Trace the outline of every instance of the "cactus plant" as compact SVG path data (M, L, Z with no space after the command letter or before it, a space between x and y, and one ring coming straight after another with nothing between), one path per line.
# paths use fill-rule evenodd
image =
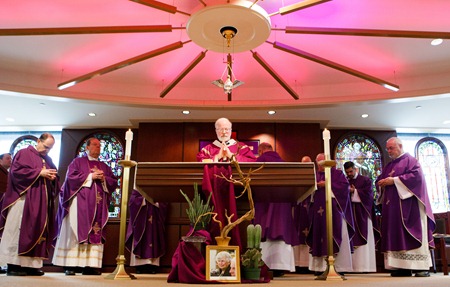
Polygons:
M261 232L262 230L259 224L255 225L251 224L247 226L247 248L246 252L242 255L241 259L242 265L246 268L258 268L264 265L264 263L262 259L262 255L260 246L261 238Z

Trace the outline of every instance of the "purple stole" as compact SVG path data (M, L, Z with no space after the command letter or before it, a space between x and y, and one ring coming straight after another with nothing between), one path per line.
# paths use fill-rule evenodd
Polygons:
M352 202L354 220L355 224L355 234L352 240L354 247L362 246L367 244L368 232L368 221L369 217L372 220L375 243L379 240L380 235L377 227L377 223L376 219L373 215L373 206L374 200L371 180L368 177L358 174L356 179L349 179L349 183L356 188L361 201L362 202Z
M60 198L60 205L58 211L58 221L60 226L62 220L68 213L71 200L75 195L77 197L78 223L78 239L80 244L86 243L89 244L99 244L104 243L105 239L104 228L108 220L108 210L111 199L111 195L117 187L117 180L110 167L101 161L91 161L86 157L80 157L74 159L69 166ZM92 187L84 187L82 186L94 167L96 167L104 172L105 183L108 191L104 191L100 180L93 180Z
M59 185L58 176L53 182L39 175L43 167L50 169L57 169L49 156L41 156L33 146L29 146L19 151L14 157L10 172L8 179L8 186L4 198L0 220L0 230L3 230L6 220L9 208L23 195L25 195L25 203L22 218L19 241L18 255L33 257L48 258L48 251L51 247L55 234L54 215L54 200L59 190Z
M137 190L133 190L130 196L128 210L130 215L127 230L127 237L126 246L129 251L133 250L133 254L140 259L158 258L164 255L166 251L166 240L164 236L165 224L165 220L168 208L168 203L159 203L158 207L155 206L146 201L143 197ZM145 201L146 205L143 205L143 201Z
M434 218L428 196L425 179L420 164L417 159L406 153L387 164L378 180L390 177L398 177L401 181L413 194L413 196L403 200L400 199L395 185L386 186L380 195L382 203L381 241L380 252L413 250L420 247L423 241L428 243L430 247L434 247L434 243L432 233L435 227ZM422 238L422 232L418 202L424 205L428 223L427 238Z
M335 197L332 200L333 235L333 254L338 253L342 240L342 230L343 218L346 223L350 241L354 234L354 225L350 199L349 184L342 171L337 170L333 167L331 170L331 180L332 190ZM325 188L318 188L313 195L310 207L309 230L306 241L311 250L312 257L328 256L327 241L325 201L326 201ZM316 177L317 183L325 179L325 173L317 170Z

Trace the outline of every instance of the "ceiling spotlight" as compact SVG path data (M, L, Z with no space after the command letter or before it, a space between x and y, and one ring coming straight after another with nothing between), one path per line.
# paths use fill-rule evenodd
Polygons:
M367 114L362 114L361 117L363 118L367 118L370 116Z
M269 115L274 115L276 112L277 111L271 110L267 112Z
M190 111L188 110L184 110L181 112L185 115L189 115L190 113Z
M13 122L16 120L14 118L8 117L4 119L9 122Z
M442 123L445 124L450 124L450 120L446 120Z
M443 39L435 39L431 41L431 45L433 46L437 46L443 43Z
M96 113L91 112L87 114L91 117L95 117L96 115Z
M417 106L416 107L417 110L422 108L423 107L419 105Z

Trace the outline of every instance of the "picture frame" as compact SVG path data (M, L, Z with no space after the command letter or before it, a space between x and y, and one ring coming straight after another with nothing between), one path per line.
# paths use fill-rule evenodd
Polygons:
M211 281L216 281L228 283L241 283L240 261L239 246L229 246L207 245L206 248L206 280Z

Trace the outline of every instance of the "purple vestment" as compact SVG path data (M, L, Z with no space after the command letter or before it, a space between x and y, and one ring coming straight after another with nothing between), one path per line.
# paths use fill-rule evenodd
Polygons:
M256 159L250 147L241 142L236 142L235 140L231 139L229 142L228 148L230 152L234 154L238 162L252 162L256 160ZM201 162L205 159L213 159L215 155L219 154L221 147L220 142L216 140L215 142L204 147L197 155L197 161Z
M223 175L228 178L232 175L232 169L231 165L216 164L218 165L211 164L213 165L205 165L202 184L202 189L207 198L211 192L212 194L211 200L218 214L217 219L221 221L224 227L227 223L227 220L225 216L225 209L228 215L234 214L233 221L237 219L237 211L234 190L234 185L224 179L218 177L215 175ZM254 162L256 159L249 147L242 143L231 140L234 144L228 145L229 150L234 154L238 162ZM213 159L215 155L219 153L221 147L216 145L214 143L206 146L197 154L197 160L201 161L205 159ZM238 227L231 230L231 245L236 245L242 247L241 244ZM211 227L210 231L212 236L219 236L219 227L217 223L211 221Z
M434 217L431 208L427 192L426 184L424 176L418 160L407 153L406 153L387 164L377 181L389 177L398 177L400 180L414 196L404 199L400 199L396 186L392 185L385 186L380 195L382 203L381 240L380 252L397 251L405 251L419 248L423 242L428 242L429 246L434 248L434 242L432 234L435 227ZM427 218L428 235L427 238L422 238L422 232L420 215L418 203L423 204Z
M53 181L40 176L40 173L43 168L50 169L57 169L49 156L41 156L33 146L30 146L17 152L12 163L8 180L8 184L3 203L0 220L0 230L3 230L9 209L21 196L25 195L25 202L20 229L19 244L18 255L33 257L48 258L48 250L52 245L52 241L55 236L55 227L54 200L58 193L59 189L59 182L58 177Z
M263 241L268 240L281 240L290 245L294 246L300 244L297 232L297 230L292 213L292 207L297 203L281 203L259 202L255 202L255 213L254 224L260 224L262 228L262 237ZM283 162L283 160L276 151L267 151L257 158L257 162ZM278 192L275 187L272 192Z
M62 190L58 212L58 222L60 227L64 217L68 214L71 201L76 195L77 199L77 214L78 240L80 244L101 244L105 242L104 228L108 220L108 210L111 199L112 192L114 192L118 185L117 179L109 166L100 161L91 160L86 156L75 158L68 167L66 178ZM91 172L95 167L104 172L104 180L107 190L105 191L100 180L94 180L90 187L83 186Z
M129 251L133 250L133 253L137 258L144 259L158 258L164 255L166 251L166 240L164 235L165 231L165 220L169 203L158 203L158 206L153 205L144 199L144 198L137 190L133 190L129 199L128 209L130 217L127 229L126 246Z
M334 197L332 201L333 235L333 253L338 254L342 240L342 229L343 219L347 226L350 241L354 234L354 227L349 188L349 184L345 176L342 171L337 170L333 167L331 170L331 186ZM319 187L314 193L312 197L309 209L309 230L306 241L311 251L312 256L317 257L328 256L327 243L326 218L326 200L325 187ZM325 172L317 171L316 176L317 183L325 180Z
M354 247L362 246L367 244L368 234L368 219L370 218L372 222L374 235L375 243L379 240L380 236L376 219L374 215L374 201L372 185L372 181L368 177L357 174L356 178L350 179L348 180L350 184L354 186L356 189L361 202L352 202L353 212L355 227L355 234L352 240Z

